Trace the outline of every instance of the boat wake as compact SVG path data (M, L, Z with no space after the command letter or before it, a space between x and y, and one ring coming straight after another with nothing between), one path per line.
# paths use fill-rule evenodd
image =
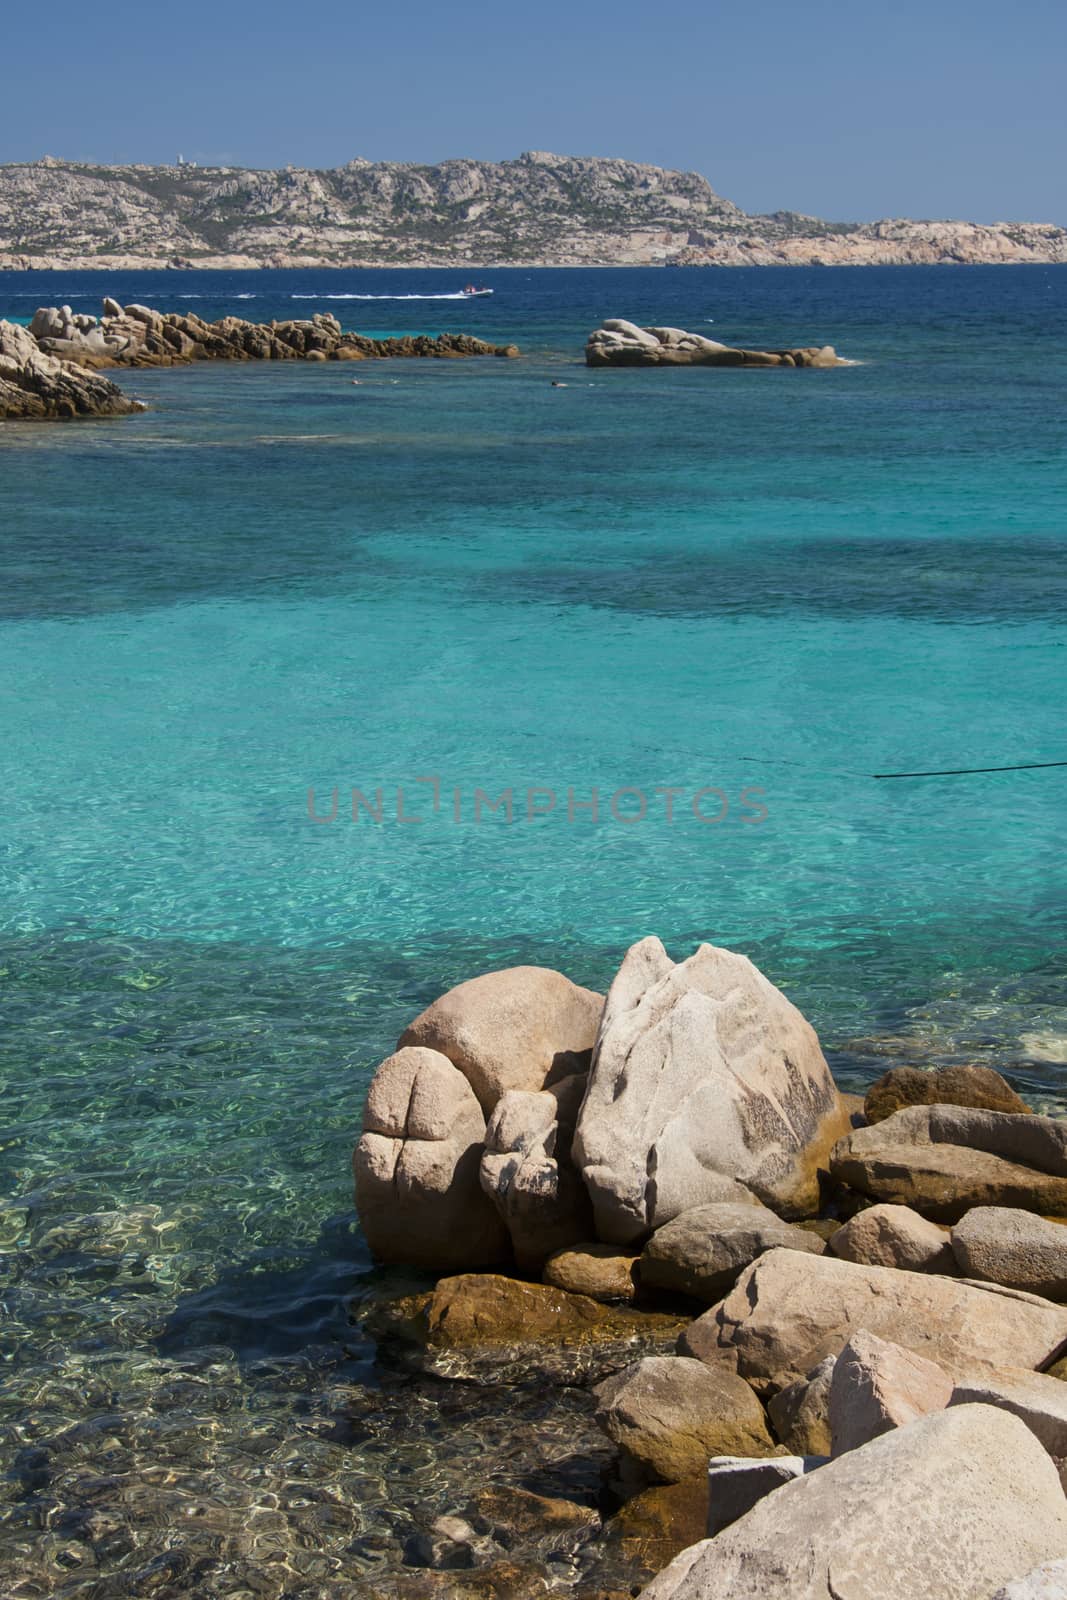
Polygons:
M293 293L290 298L296 300L381 301L458 301L474 297L463 291L446 293L426 294L409 293L405 294L377 294L343 293L321 294Z

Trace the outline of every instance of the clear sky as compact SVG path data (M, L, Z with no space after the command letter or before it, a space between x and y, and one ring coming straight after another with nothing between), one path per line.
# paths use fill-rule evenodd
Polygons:
M55 0L43 9L12 3L4 16L0 162L55 156L97 162L197 160L259 166L342 164L353 156L431 162L458 155L501 160L528 149L623 157L702 172L719 192L753 212L787 208L845 221L895 216L1067 221L1067 6L1060 0L683 0L661 5L633 0L496 0L325 0L304 7L291 0L190 0L173 5L117 0L96 7Z

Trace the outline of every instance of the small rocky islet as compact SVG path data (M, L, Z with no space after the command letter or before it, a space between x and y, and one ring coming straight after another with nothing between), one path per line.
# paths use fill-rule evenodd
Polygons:
M668 326L641 327L623 319L607 319L590 335L585 352L586 364L591 367L619 366L630 367L663 366L766 367L801 367L830 368L852 364L841 359L832 346L792 347L771 351L732 347L699 334Z
M1016 1600L1067 1593L1067 1121L1033 1114L1002 1077L985 1067L893 1068L861 1100L838 1092L813 1028L745 956L705 944L679 964L651 937L631 947L605 997L547 969L523 967L483 974L444 994L411 1023L373 1077L353 1161L360 1225L382 1270L376 1294L352 1313L377 1342L379 1361L474 1392L584 1394L606 1448L596 1494L532 1505L520 1446L512 1483L528 1514L568 1543L566 1571L541 1557L517 1566L469 1497L434 1519L410 1562L417 1594L646 1593L653 1600L817 1600L860 1593L904 1600ZM417 1267L436 1275L432 1288L389 1292Z
M27 328L0 319L0 420L62 420L129 415L147 408L102 374L105 369L184 366L199 361L347 361L407 359L517 358L520 353L516 344L493 344L465 334L413 335L376 339L345 330L332 314L258 324L231 315L210 323L191 313L165 313L135 303L124 307L108 296L99 318L64 307L40 307ZM675 328L643 329L622 319L610 319L590 335L584 356L588 366L831 367L845 365L830 346L768 351L736 349Z

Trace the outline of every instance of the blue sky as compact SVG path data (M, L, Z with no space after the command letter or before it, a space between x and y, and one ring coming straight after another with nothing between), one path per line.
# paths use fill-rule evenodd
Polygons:
M1067 7L1052 0L1019 0L1014 4L951 0L816 0L639 4L632 0L532 0L528 5L462 0L437 4L324 0L304 8L288 0L194 0L166 7L123 0L93 8L57 0L43 11L12 5L4 21L4 91L0 103L0 162L50 155L88 161L171 161L175 156L256 166L340 164L353 157L430 161L458 155L501 160L527 149L624 157L702 172L721 193L750 210L796 209L840 220L900 216L1067 221Z

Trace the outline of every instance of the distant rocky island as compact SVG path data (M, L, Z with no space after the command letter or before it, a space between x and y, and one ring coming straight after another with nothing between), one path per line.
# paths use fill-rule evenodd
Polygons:
M627 161L532 152L498 163L459 159L432 165L354 160L339 169L262 171L232 167L87 165L53 159L0 166L0 270L224 269L391 266L840 265L1067 263L1067 229L1052 224L893 220L865 223L829 222L792 212L751 216L717 194L702 176Z

